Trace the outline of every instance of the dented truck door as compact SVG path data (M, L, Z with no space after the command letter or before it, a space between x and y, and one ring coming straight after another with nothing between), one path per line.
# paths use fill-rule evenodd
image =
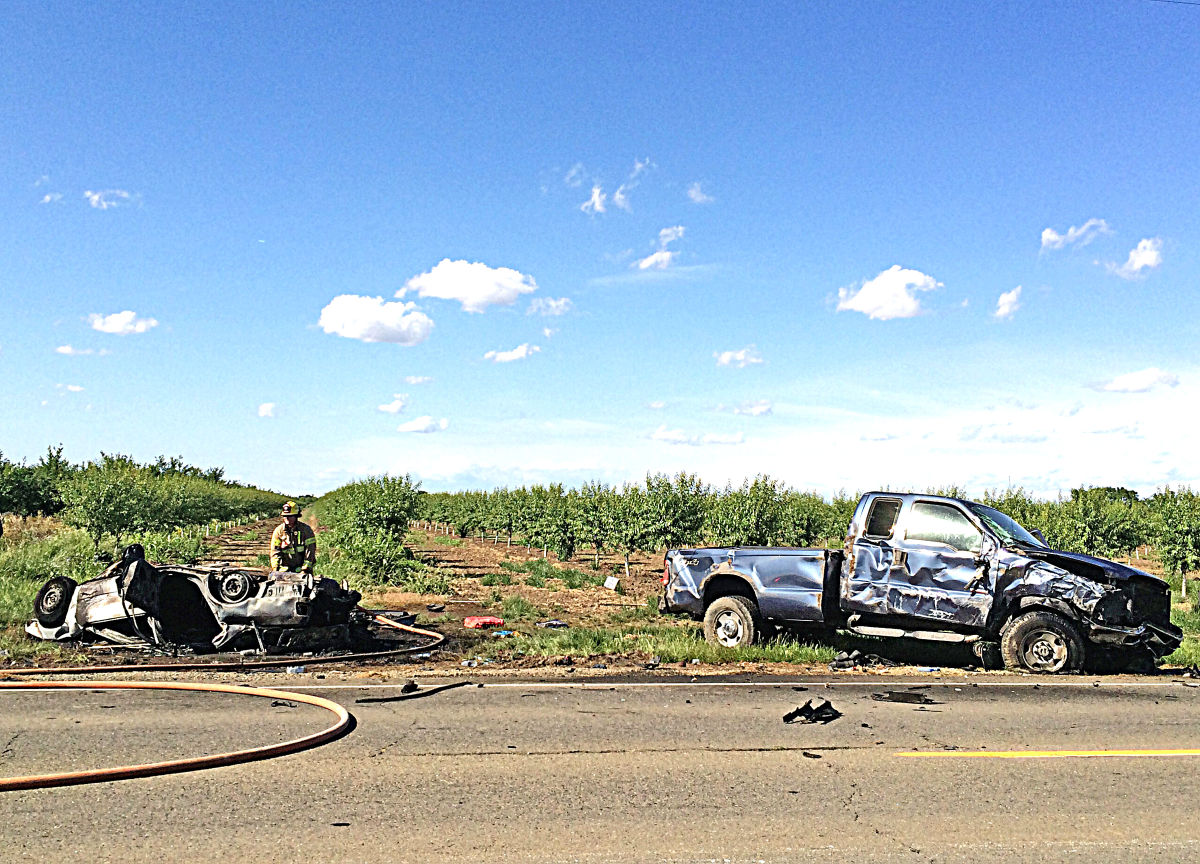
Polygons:
M892 542L894 558L888 593L888 608L890 613L973 627L983 627L991 607L993 578L989 561L996 548L994 540L974 523L963 510L951 503L916 500L906 508Z
M852 529L849 556L843 569L842 606L846 611L880 615L888 613L889 575L895 560L892 536L902 505L901 499L880 496L872 499L866 514L856 513ZM855 530L855 523L861 524L861 530Z

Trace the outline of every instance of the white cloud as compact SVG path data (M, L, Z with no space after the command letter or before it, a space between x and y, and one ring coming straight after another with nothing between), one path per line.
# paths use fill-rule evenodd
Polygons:
M433 378L429 376L406 376L404 380L407 384L415 385L433 382Z
M68 384L70 385L65 385L65 389L70 392L75 393L83 392L84 388L80 385Z
M69 344L56 347L55 352L59 354L70 356L75 356L90 355L96 352L92 349L75 349Z
M411 346L426 341L434 324L429 317L417 309L415 303L385 301L381 298L344 294L334 298L322 309L318 323L324 332L370 343L383 342Z
M437 421L431 415L424 415L397 427L397 432L410 433L426 434L444 430L448 427L448 421L445 417Z
M40 198L40 204L45 204L54 203L60 201L64 196L60 193L49 193Z
M258 417L263 418L273 418L275 414L276 403L272 402L264 402L259 405L257 411Z
M653 164L648 156L646 159L642 160L635 159L634 167L629 177L629 181L635 180L650 167L652 167Z
M544 338L549 339L556 334L559 330L548 327L543 327L542 332Z
M667 249L669 244L683 238L686 229L682 226L677 225L659 230L658 250L645 258L633 262L632 266L640 270L657 269L661 270L669 267L679 252Z
M718 366L730 366L738 368L744 368L748 366L762 364L764 361L760 353L753 344L742 349L736 350L728 350L721 352L714 352L714 357Z
M686 230L683 226L677 225L659 230L659 242L660 248L664 248L672 242L682 239Z
M915 296L914 291L931 291L943 285L932 277L912 269L903 269L897 264L867 281L856 292L847 287L839 289L837 310L858 311L876 320L913 317L921 313L920 300Z
M592 187L591 197L579 207L581 211L587 213L602 213L606 212L605 204L607 197L602 191L602 187L598 185Z
M1151 367L1137 372L1128 373L1117 377L1101 385L1098 389L1108 392L1129 393L1145 393L1161 385L1172 388L1178 386L1179 382L1178 376L1155 367Z
M406 406L408 398L408 394L393 394L393 401L389 403L379 405L378 410L382 412L393 414L399 413Z
M151 318L139 318L131 309L109 315L89 314L88 320L94 330L118 335L141 334L158 325L158 320Z
M531 356L541 350L539 346L523 343L515 348L507 351L489 351L484 355L484 359L492 361L494 363L505 363L523 359Z
M687 196L693 203L700 204L712 203L715 199L711 196L703 192L701 187L701 183L695 182L690 185L687 191Z
M551 317L564 315L574 307L570 298L563 297L558 299L548 298L536 298L531 301L526 314L538 314Z
M1044 229L1041 236L1041 249L1044 251L1048 249L1056 250L1061 249L1068 245L1086 246L1101 234L1112 233L1105 220L1092 217L1081 226L1068 228L1066 234L1060 234L1052 228Z
M131 197L130 193L124 190L116 189L97 191L86 190L83 194L92 208L103 210L113 208L128 203Z
M1131 251L1125 264L1119 266L1112 262L1106 263L1106 267L1110 273L1129 280L1135 279L1142 275L1144 270L1152 270L1158 268L1162 261L1162 238L1143 238L1138 244L1136 248Z
M536 291L537 286L534 278L507 267L492 268L480 262L444 259L428 272L411 278L394 296L403 297L409 291L414 291L421 297L460 301L464 312L483 313L488 305L511 305L523 294Z
M649 403L647 407L653 410L661 410L665 408L666 402L659 400Z
M1020 297L1022 292L1022 286L1017 286L1015 289L1001 294L998 299L994 317L1001 320L1010 319L1021 307Z
M627 190L629 187L622 183L613 194L611 199L614 206L627 212L631 212L631 207L628 198Z
M634 262L634 266L638 269L642 270L653 269L667 269L678 253L670 250L659 250L644 258Z
M658 441L670 444L694 446L711 445L734 445L743 443L745 437L740 433L726 435L711 433L707 433L699 435L690 435L679 429L668 429L664 423L648 436L652 440Z
M583 183L584 171L584 166L580 163L576 163L567 173L563 179L564 184L571 188L577 188Z
M772 414L773 404L768 400L759 400L754 402L743 403L733 409L733 414L752 416L763 416Z

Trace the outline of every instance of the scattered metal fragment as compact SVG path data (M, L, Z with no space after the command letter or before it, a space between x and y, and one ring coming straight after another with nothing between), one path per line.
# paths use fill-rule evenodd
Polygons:
M856 649L850 652L840 652L828 666L832 671L851 669L858 667L866 668L879 666L888 667L895 667L901 664L874 653L864 655Z
M293 665L285 667L285 672L288 674L302 674L306 671L306 667L302 665Z
M552 619L542 622L538 622L536 626L544 628L559 629L567 628L569 625L565 622L558 619Z
M783 722L788 723L802 723L809 724L816 723L827 724L841 717L843 713L838 710L827 700L818 700L815 705L813 699L809 699L804 705L800 706L784 715Z
M871 694L871 699L875 701L925 705L940 704L924 693L908 691L886 691L882 693L875 693Z
M656 668L660 665L661 661L659 656L655 655L651 659L650 661L643 664L643 667L648 670L651 670Z
M273 700L271 703L271 707L280 707L293 708L297 707L297 704L293 702L285 700Z

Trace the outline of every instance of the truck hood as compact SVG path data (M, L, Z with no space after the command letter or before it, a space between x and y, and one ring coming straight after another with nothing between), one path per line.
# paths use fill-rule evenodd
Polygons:
M1034 549L1027 546L1020 546L1015 551L1027 558L1046 562L1069 572L1100 582L1110 581L1123 582L1132 579L1149 579L1166 587L1166 582L1152 575L1128 566L1105 559L1085 554L1046 549Z

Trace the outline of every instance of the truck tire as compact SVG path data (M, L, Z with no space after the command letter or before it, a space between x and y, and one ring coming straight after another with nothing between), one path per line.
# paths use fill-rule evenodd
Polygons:
M714 600L707 608L704 619L704 630L706 641L712 644L729 648L738 648L750 646L758 639L761 632L762 623L756 603L752 599L739 595L727 595Z
M1012 618L1002 627L1000 647L1005 666L1040 673L1056 673L1081 669L1084 658L1084 641L1077 627L1067 619L1053 612L1037 609Z
M47 581L36 595L34 604L35 616L40 624L45 627L57 627L65 621L69 606L77 586L76 580L63 576L56 576Z

